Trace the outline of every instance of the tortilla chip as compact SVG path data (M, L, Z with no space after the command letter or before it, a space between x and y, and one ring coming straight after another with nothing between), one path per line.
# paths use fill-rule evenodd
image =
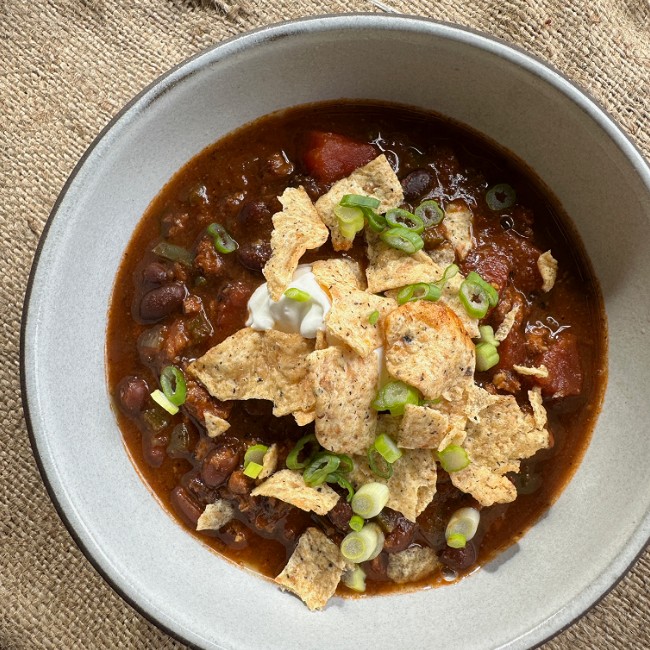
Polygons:
M414 521L432 500L436 490L436 482L437 474L435 456L432 450L425 449L403 450L403 455L393 465L393 474L390 479L383 479L374 474L368 464L367 456L355 456L354 461L355 467L349 476L351 481L357 488L367 483L378 482L385 484L389 487L389 498L387 506L402 513L407 519Z
M470 464L466 469L450 474L452 482L459 490L470 494L480 503L485 506L492 505L496 503L509 503L515 500L517 496L516 488L508 478L493 471L487 467L479 465Z
M278 448L277 444L272 444L264 454L262 462L262 469L257 478L260 480L267 478L275 472L278 462Z
M427 253L434 263L445 268L455 262L455 252L453 246L448 241L444 241L438 246L432 250L427 251Z
M388 558L387 575L394 582L400 584L418 581L433 574L440 566L435 551L428 547L421 547L413 546L400 552L389 554Z
M315 345L315 350L325 349L328 345L326 333L324 331L318 330L316 334Z
M287 188L279 198L284 210L272 216L274 228L271 238L272 255L264 267L263 273L267 281L269 294L274 301L278 301L291 281L300 259L307 249L318 248L327 241L329 233L318 214L305 190L301 188Z
M366 283L365 278L358 263L352 260L345 258L332 258L328 259L315 261L312 265L312 272L318 282L328 292L333 285L344 285L360 289L365 289Z
M442 277L444 269L434 263L427 253L421 250L411 255L389 246L382 241L376 233L367 228L366 235L368 247L368 265L366 271L369 293L378 293L420 282L434 282Z
M325 515L335 506L340 497L335 491L326 484L314 487L307 486L304 480L302 474L292 470L286 469L275 473L251 492L251 496L260 496L273 497L306 511L312 511L320 515Z
M301 335L284 333L274 330L259 332L245 327L211 349L188 367L188 371L202 382L213 397L222 400L268 399L274 402L273 415L280 416L297 411L310 411L314 402L312 387L307 376L307 356L313 351L313 340L304 339Z
M315 528L309 528L301 535L297 546L284 569L274 580L284 588L288 589L302 599L311 611L320 609L326 605L329 599L333 596L340 581L341 576L347 565L337 545L333 542L323 533Z
M476 419L468 421L466 430L467 436L463 445L470 459L470 465L464 469L450 474L452 482L457 488L472 495L482 505L487 506L497 503L507 503L513 501L517 495L515 487L504 474L519 471L521 459L530 457L540 449L549 447L549 432L535 424L540 420L540 415L532 417L522 412L513 396L493 395L489 406L482 410Z
M294 411L293 415L298 426L305 426L310 423L314 421L315 417L315 413L312 409L308 411Z
M445 206L445 215L442 225L442 229L446 237L453 247L459 260L463 261L473 246L472 227L473 215L469 207L463 201L456 201Z
M543 404L543 400L540 387L535 387L534 389L528 392L529 401L533 411L533 421L536 429L542 429L546 426L548 418L547 417L547 413Z
M498 341L502 341L506 339L516 321L521 305L517 301L506 315L494 334L494 338Z
M547 378L549 374L547 367L543 364L537 367L531 367L514 364L512 367L519 374L523 376L531 376L541 378Z
M443 304L425 301L416 301L404 304L389 314L385 320L385 332L386 346L385 351L386 367L392 376L419 389L427 399L437 399L442 393L473 376L475 364L475 347L455 313Z
M397 439L402 420L402 416L393 416L387 413L383 413L378 415L376 430L376 434L385 433L390 436L393 440Z
M364 453L374 440L377 417L377 412L370 406L376 395L376 388L379 375L379 367L376 356L372 354L364 358L343 347L334 346L316 351L308 357L309 375L315 394L315 433L320 445L333 452L350 454Z
M459 399L459 403L452 405L456 409L461 409L466 418L478 422L480 413L492 405L494 401L494 396L483 388L475 384L473 381L462 384L462 395Z
M234 518L234 508L227 500L219 499L213 503L206 506L204 511L197 521L196 531L207 530L219 530Z
M539 256L537 262L537 266L543 281L542 290L545 292L549 292L553 287L557 278L558 263L549 250Z
M407 404L398 431L396 440L398 447L405 449L438 449L440 443L450 431L450 417L434 407Z
M212 438L217 437L221 435L230 428L230 423L226 420L208 411L206 411L204 416L207 435Z
M354 239L345 238L339 230L338 219L333 211L345 194L353 194L369 196L380 200L380 205L377 211L382 214L390 209L398 207L403 202L403 193L401 184L384 155L382 154L366 165L357 169L349 176L336 182L327 193L318 199L315 206L322 220L331 230L332 243L335 250L350 250Z
M439 303L444 304L454 312L463 325L464 328L470 338L478 338L480 334L477 318L470 317L458 296L461 285L466 278L460 272L446 283L441 297Z
M335 336L346 344L361 356L364 357L383 345L382 326L384 317L397 306L394 300L380 296L374 295L349 286L334 284L330 289L332 305L325 319L328 332ZM370 315L375 311L379 312L379 321L373 325L369 321Z

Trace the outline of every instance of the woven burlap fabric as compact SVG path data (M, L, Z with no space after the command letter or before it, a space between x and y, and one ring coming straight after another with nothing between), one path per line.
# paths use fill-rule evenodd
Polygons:
M379 10L370 2L360 0L245 2L146 0L80 0L76 1L0 0L0 308L2 359L0 385L0 649L53 648L183 648L136 613L108 587L77 548L52 507L33 459L21 408L19 377L19 333L22 304L30 267L40 234L56 197L79 157L108 120L135 94L172 65L214 43L254 27L286 19L324 13ZM646 0L429 0L387 2L397 10L473 27L525 48L549 62L586 89L604 105L647 157L650 152L650 123L648 116L650 64L650 6ZM550 648L650 648L650 593L650 554L645 554L618 587L582 619L546 645Z

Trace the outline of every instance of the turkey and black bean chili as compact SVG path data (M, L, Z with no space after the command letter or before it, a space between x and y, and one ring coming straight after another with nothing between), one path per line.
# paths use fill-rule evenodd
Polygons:
M449 474L438 465L435 494L414 521L386 506L376 518L385 538L380 554L360 564L366 576L366 594L404 588L389 578L390 556L413 547L433 549L441 568L409 584L432 584L468 573L517 539L555 499L582 457L599 408L605 380L606 335L599 289L581 245L561 211L534 176L519 163L475 135L437 117L408 109L370 103L331 103L297 108L257 120L206 149L177 173L150 205L130 242L116 280L110 312L107 343L108 379L126 444L137 467L162 503L190 530L217 551L272 578L281 573L305 530L316 527L338 546L349 533L353 513L344 484L327 483L341 497L324 516L301 509L278 498L250 495L260 480L245 474L245 453L252 445L277 446L277 471L285 468L286 458L301 437L314 432L314 422L299 427L292 415L274 416L272 402L260 399L217 401L187 366L246 326L250 296L265 280L262 271L271 256L272 215L283 210L278 198L288 188L303 187L314 203L335 183L384 153L403 189L401 207L412 213L426 200L435 200L443 211L458 203L470 209L472 240L469 252L454 259L463 277L474 271L498 292L498 301L478 323L496 330L509 313L514 319L511 330L498 346L498 363L475 375L475 383L491 395L513 395L526 412L528 390L538 390L548 415L549 447L521 462L521 472L506 474L518 492L516 501L485 506L453 484ZM167 366L181 370L187 393L178 413L172 415L151 398ZM455 549L445 532L453 513L466 506L481 512L475 536ZM358 262L362 270L369 264L362 232L348 251L334 251L331 240L301 257L300 264L341 257ZM232 518L218 530L194 531L207 505L218 502L232 505ZM551 291L544 291L537 259L549 249L558 263L557 279ZM435 256L448 237L440 223L422 231L423 250ZM220 224L238 245L233 252L219 252L213 224ZM216 438L206 435L206 416L227 420L230 427ZM532 375L515 371L515 367L547 370ZM352 593L342 583L338 593Z

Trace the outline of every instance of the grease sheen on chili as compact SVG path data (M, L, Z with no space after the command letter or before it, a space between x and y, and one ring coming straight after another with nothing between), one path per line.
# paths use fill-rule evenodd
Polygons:
M499 290L500 302L481 323L496 326L515 300L524 304L510 335L498 348L499 364L476 377L481 386L522 398L533 380L541 385L547 410L554 445L522 464L522 473L512 477L520 494L514 503L483 508L478 532L464 549L452 549L445 544L445 530L451 514L460 507L476 505L472 498L455 490L441 469L435 498L414 524L388 509L381 516L388 531L384 551L366 566L368 594L400 588L386 580L386 555L414 542L432 546L443 563L463 575L518 539L551 504L580 462L600 405L605 378L605 330L600 293L582 246L559 207L529 169L480 137L436 116L385 104L337 102L301 107L262 118L205 149L172 178L147 209L129 244L114 285L107 337L108 379L121 431L132 459L163 505L190 531L223 555L272 577L280 573L306 527L316 525L338 544L350 530L351 509L344 497L328 516L318 517L281 502L249 496L255 481L243 474L245 451L254 445L279 444L281 467L296 441L313 431L313 425L298 427L292 417L273 418L270 403L254 400L225 404L214 401L198 383L187 377L185 403L174 417L157 409L148 395L158 387L161 370L170 364L182 368L245 325L249 295L265 280L260 271L270 254L271 214L282 209L276 197L287 187L303 185L313 200L327 191L333 182L384 152L401 180L405 197L403 208L412 213L424 201L435 200L440 207L461 198L472 208L476 244L459 267L463 275L475 271ZM219 532L194 532L195 523L204 506L221 496L238 506L236 518ZM560 274L553 290L544 295L536 265L537 256L550 248L559 262ZM498 211L488 207L485 192L503 182L516 190L516 204ZM207 412L227 418L231 425L224 435L210 440L201 424ZM209 225L217 222L238 245L226 255L216 250ZM512 371L513 365L540 365L549 367L549 380L522 378ZM434 250L444 239L435 219L422 233L425 250ZM339 255L328 244L303 256L301 263ZM151 252L163 241L176 247L176 262ZM365 265L361 235L348 255ZM341 584L339 592L353 593Z

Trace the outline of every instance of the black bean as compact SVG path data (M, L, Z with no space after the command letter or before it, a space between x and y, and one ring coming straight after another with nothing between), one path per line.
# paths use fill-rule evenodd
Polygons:
M392 530L385 536L384 551L388 553L394 553L405 550L411 543L415 535L416 525L412 522L401 516Z
M156 261L148 263L145 267L142 274L144 280L151 283L162 284L172 279L173 279L173 272L166 264Z
M477 559L477 550L472 541L469 541L464 548L452 548L447 546L439 555L439 559L442 564L451 569L457 571L465 570L475 564Z
M198 520L202 513L200 506L194 501L183 487L178 486L171 491L170 500L172 506L182 518L189 522L195 527Z
M273 227L271 219L272 215L270 210L264 201L253 201L245 204L240 211L237 217L237 232L243 234L247 234L259 232L261 226Z
M173 282L152 290L144 294L140 303L140 316L145 321L151 322L159 320L180 309L187 292L185 286L181 283L177 282Z
M349 532L349 523L353 513L352 509L349 503L346 502L342 497L336 504L333 509L328 512L327 516L334 526L339 530L343 532Z
M224 483L229 476L239 463L240 455L237 450L229 446L224 445L215 449L207 456L203 462L201 470L201 477L207 486L216 487Z
M261 271L268 260L270 259L272 251L269 241L256 241L254 242L246 243L239 247L237 251L237 257L239 262L245 267L255 271Z
M142 436L142 445L143 457L145 461L150 467L157 468L161 467L166 455L166 447L168 443L168 436L164 435L153 435L146 431Z
M366 573L368 579L376 581L384 581L388 580L387 572L388 564L388 555L382 551L377 557L370 561L363 564L363 567Z
M142 411L148 400L150 391L146 381L136 376L127 376L120 381L117 387L117 395L118 403L122 411L126 414L133 417L138 415Z
M401 181L405 200L410 202L418 199L430 189L433 182L433 176L427 169L417 169L409 174L403 179Z

